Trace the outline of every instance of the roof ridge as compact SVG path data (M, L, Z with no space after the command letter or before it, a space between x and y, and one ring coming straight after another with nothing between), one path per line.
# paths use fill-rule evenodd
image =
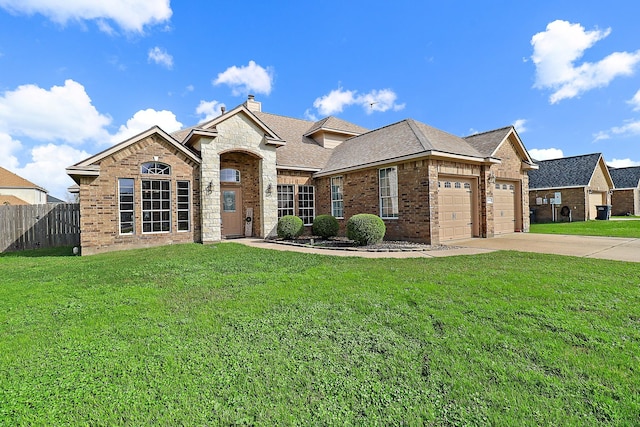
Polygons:
M516 128L512 125L508 125L503 127L476 133L462 137L462 138L466 138L478 136L483 135L489 133L500 131L504 129L511 128Z
M433 149L433 145L429 139L423 133L419 128L415 120L410 118L405 120L409 127L417 138L420 143L425 151L429 151Z

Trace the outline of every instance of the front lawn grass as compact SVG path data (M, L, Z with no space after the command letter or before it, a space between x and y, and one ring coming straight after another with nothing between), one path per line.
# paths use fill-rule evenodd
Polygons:
M208 246L189 244L84 257L0 257L0 425L546 425L636 425L640 411L640 282L638 264L527 253L497 252L483 255L427 259L359 259L262 250L231 243Z
M640 220L593 220L587 221L549 223L531 224L530 229L530 233L551 234L558 234L596 236L619 237L640 238Z

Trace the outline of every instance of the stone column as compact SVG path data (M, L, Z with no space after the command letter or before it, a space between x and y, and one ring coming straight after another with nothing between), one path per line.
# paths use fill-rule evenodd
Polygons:
M201 174L201 210L202 232L202 243L208 243L217 242L221 240L221 223L220 200L220 157L216 150L212 139L201 138L201 155L202 159Z

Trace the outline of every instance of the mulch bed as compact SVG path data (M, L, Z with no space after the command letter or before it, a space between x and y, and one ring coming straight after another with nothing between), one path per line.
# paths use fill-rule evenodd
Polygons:
M316 236L302 236L296 239L283 239L281 238L267 239L268 242L288 245L329 249L355 251L382 252L428 251L453 249L455 246L437 245L430 245L419 243L404 241L383 241L377 244L364 246L357 246L353 241L343 237L338 237L326 239Z

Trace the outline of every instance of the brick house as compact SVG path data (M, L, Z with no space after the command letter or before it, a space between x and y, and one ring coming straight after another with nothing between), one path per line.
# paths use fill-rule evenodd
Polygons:
M614 185L611 175L601 153L583 155L535 162L540 167L529 174L529 203L534 214L536 222L545 222L580 221L593 220L597 218L597 205L611 205L611 195ZM560 196L559 204L554 201L557 192Z
M514 128L508 127L464 138L460 138L410 119L371 131L335 117L328 117L316 122L262 112L261 104L250 95L246 102L208 122L169 135L157 126L66 169L78 185L81 210L81 243L84 255L111 250L185 242L209 243L239 236L274 236L279 216L295 214L309 227L317 214L333 214L343 226L349 217L358 213L373 213L383 218L387 227L386 238L418 241L434 244L463 237L491 237L497 234L529 230L527 171L536 168Z
M0 167L0 205L19 205L42 204L46 204L48 195L47 190L35 184L4 168Z
M615 185L611 198L612 210L612 215L633 215L640 216L640 166L635 167L617 168L610 168L609 171Z

